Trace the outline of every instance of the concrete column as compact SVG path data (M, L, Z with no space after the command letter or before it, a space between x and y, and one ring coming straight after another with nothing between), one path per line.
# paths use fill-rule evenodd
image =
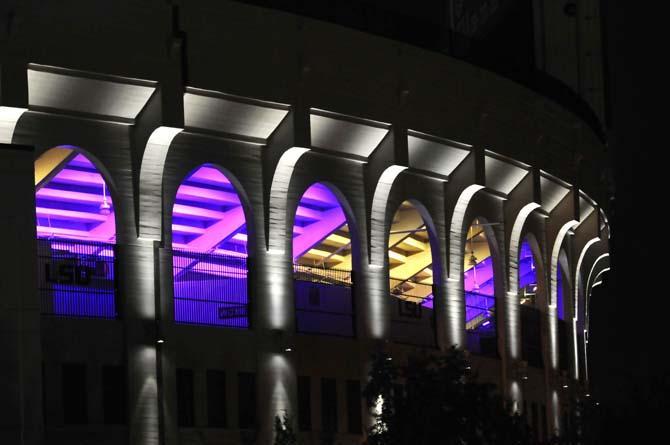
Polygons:
M267 251L261 247L254 261L253 284L252 320L258 336L256 381L257 389L256 405L257 409L257 444L271 444L274 436L273 426L274 416L287 413L297 420L297 382L293 356L298 351L286 351L294 348L293 339L295 328L295 320L293 294L292 265L290 250L276 251Z
M0 373L0 444L41 444L43 439L41 350L39 297L37 291L35 226L34 155L31 147L0 144L0 244L5 252L0 257L0 348Z
M129 414L129 444L156 445L160 443L160 429L157 364L156 299L155 278L156 251L153 241L136 240L133 244L117 244L117 260L119 287L118 297L120 302L125 329Z
M161 248L158 251L158 276L159 290L157 298L158 316L158 327L157 338L164 342L157 344L158 352L158 385L161 421L162 445L179 445L179 433L177 424L176 364L172 329L174 322L174 309L173 298L174 294L173 283L173 258L171 249Z

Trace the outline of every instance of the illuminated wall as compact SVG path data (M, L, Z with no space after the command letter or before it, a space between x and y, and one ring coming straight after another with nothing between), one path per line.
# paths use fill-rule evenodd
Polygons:
M247 277L247 235L244 208L234 187L226 176L213 166L203 165L187 176L178 189L172 212L172 234L174 290L174 315L175 322L241 328L249 328Z
M42 313L63 316L114 318L118 315L115 303L114 266L115 216L113 204L106 182L96 167L87 157L67 146L50 149L35 161L36 217L36 226L38 257L38 282Z
M493 260L488 239L481 220L475 219L468 230L464 254L464 282L466 327L468 338L468 348L471 352L486 355L497 355L496 335L496 303L494 285L494 279Z

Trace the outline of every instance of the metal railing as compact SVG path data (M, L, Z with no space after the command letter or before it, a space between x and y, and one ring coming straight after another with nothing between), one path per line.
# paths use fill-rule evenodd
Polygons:
M332 285L345 286L352 286L352 272L353 271L333 268L327 268L315 266L310 266L298 264L293 264L293 271L295 280Z
M243 256L234 256L175 249L173 253L174 303L174 320L178 323L228 327L245 329L249 327L249 308L247 278L247 258Z
M354 337L354 317L352 287L352 272L347 270L331 269L293 264L294 278L296 321L297 331L301 333L308 333Z
M465 292L466 332L467 349L474 354L490 357L498 357L496 315L496 300L494 296L481 294L474 292Z
M69 317L85 317L115 319L118 315L115 298L116 291L115 274L115 245L107 243L60 239L37 239L38 285L42 314Z
M480 328L487 328L490 324L486 324L487 320L490 323L495 319L495 297L473 292L465 292L466 327L469 330L477 330Z

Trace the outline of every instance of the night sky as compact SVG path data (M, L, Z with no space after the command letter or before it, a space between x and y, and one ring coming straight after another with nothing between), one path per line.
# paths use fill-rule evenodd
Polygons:
M643 437L656 437L655 444L668 442L655 435L667 436L667 426L656 417L670 412L668 401L670 382L667 354L668 325L665 316L667 292L662 286L666 261L662 252L662 238L668 217L664 212L667 208L664 186L654 183L666 175L658 171L665 162L654 158L668 145L662 133L667 126L667 111L664 106L663 90L667 93L667 77L663 80L661 64L666 52L660 48L665 43L661 31L669 25L658 23L664 16L629 2L609 2L603 1L607 64L606 79L609 96L608 149L613 161L616 189L610 212L612 269L603 286L593 292L591 311L590 367L595 399L601 402L601 443L640 443Z

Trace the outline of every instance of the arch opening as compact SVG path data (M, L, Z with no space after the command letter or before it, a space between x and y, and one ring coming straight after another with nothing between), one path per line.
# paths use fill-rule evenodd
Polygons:
M538 268L540 264L536 254L528 236L522 242L519 254L519 295L521 330L521 356L529 365L538 368L543 367L542 343L541 329L542 325L542 305L539 293L541 289L538 280Z
M249 313L247 252L248 236L245 209L235 185L220 169L210 164L204 164L193 171L182 181L177 191L172 210L173 287L174 293L174 321L178 323L245 329L249 327Z
M35 194L36 228L38 256L38 285L41 303L41 312L45 314L72 317L116 318L118 314L115 299L115 269L114 265L116 233L115 208L107 181L95 163L76 146L58 146L45 152L35 160Z
M395 212L390 227L387 253L390 295L396 300L392 310L391 336L397 342L429 346L433 346L436 342L435 334L434 301L435 290L433 245L436 245L435 237L427 223L427 212L417 203L410 201L404 201Z
M498 357L497 336L497 314L496 307L494 266L492 253L490 229L482 218L476 218L468 228L464 252L464 266L465 320L468 350L473 353L493 357Z
M357 249L355 231L348 214L346 202L334 188L324 183L315 183L306 189L298 203L293 220L292 247L297 332L354 337L354 309L352 288L353 284L352 266Z

